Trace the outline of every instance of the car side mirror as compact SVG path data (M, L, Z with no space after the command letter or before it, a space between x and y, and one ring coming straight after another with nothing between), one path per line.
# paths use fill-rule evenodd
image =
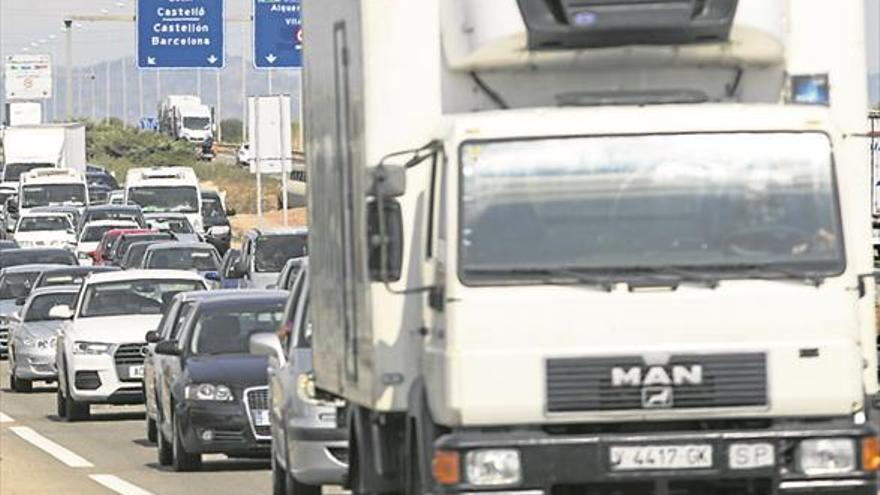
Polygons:
M371 280L376 281L387 282L400 280L403 257L403 222L400 204L396 199L370 199L367 204L368 263Z
M230 208L226 210L226 216L229 217L236 216L237 212L234 208Z
M147 332L145 336L145 341L152 344L157 343L161 340L161 336L157 330L152 330L148 332Z
M175 340L165 340L156 344L154 351L155 354L176 356L182 354L178 346L178 342Z
M277 359L278 363L282 365L286 362L283 348L281 342L276 334L268 332L262 332L251 335L249 341L249 350L252 355L264 356Z
M24 305L26 301L26 297L20 297L16 299L14 304L17 306L22 306Z
M219 274L215 271L210 271L212 272L207 272L203 275L205 279L210 281L219 282L220 278Z
M67 319L73 319L73 310L69 306L65 305L57 305L50 308L49 313L50 318L62 320Z

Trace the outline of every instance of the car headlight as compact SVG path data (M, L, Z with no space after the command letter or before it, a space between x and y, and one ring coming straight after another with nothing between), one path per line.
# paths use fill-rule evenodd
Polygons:
M230 233L230 226L213 226L208 228L208 234L214 236L221 236L226 235Z
M73 345L73 354L84 355L94 355L109 354L111 349L112 345L107 343L79 341L76 341Z
M465 456L465 469L467 480L470 484L480 486L502 486L519 484L522 479L521 461L519 451L514 449L483 449L468 452Z
M808 475L823 475L844 473L853 471L856 467L856 455L855 440L847 438L824 438L805 440L798 445L797 458L798 471Z
M235 400L228 386L204 383L202 384L195 384L187 385L184 392L185 398L189 400L204 401L214 401L227 402Z
M23 346L27 347L31 347L41 349L50 349L54 347L56 339L53 337L48 339L42 338L36 338L30 335L25 337L21 341Z

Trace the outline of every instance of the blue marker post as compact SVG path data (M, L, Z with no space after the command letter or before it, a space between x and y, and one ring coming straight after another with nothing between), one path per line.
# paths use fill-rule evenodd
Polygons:
M160 69L167 68L184 69L207 68L223 68L225 61L224 38L224 0L137 0L137 23L138 67L144 69Z

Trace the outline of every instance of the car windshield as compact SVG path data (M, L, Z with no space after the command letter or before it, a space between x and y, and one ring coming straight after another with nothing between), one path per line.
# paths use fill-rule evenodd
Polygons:
M11 163L4 166L4 181L9 182L15 182L19 181L21 175L32 170L44 168L53 168L55 164L47 163Z
M67 204L82 205L86 203L87 190L84 184L81 183L77 184L55 184L24 186L22 189L22 196L21 203L23 208L29 208L54 204Z
M71 252L62 249L42 250L21 249L13 251L4 251L2 256L0 256L0 268L3 268L20 265L40 263L67 265L77 265L78 263L75 256Z
M74 292L66 292L62 293L54 293L35 296L31 301L27 311L24 317L25 322L51 320L56 319L49 316L49 313L52 307L63 305L70 307L74 306L78 294Z
M181 292L204 290L204 284L198 281L185 280L151 279L99 283L90 285L85 290L79 316L83 318L128 315L158 315L162 313L167 305L175 295Z
M274 332L282 321L284 301L260 308L234 309L213 311L200 315L192 333L191 344L191 353L196 354L208 355L225 354L247 354L249 350L249 339L252 334Z
M22 297L26 297L29 293L36 278L41 274L38 270L31 272L22 272L7 274L0 278L0 300L7 299L14 299Z
M194 232L192 226L186 218L150 218L147 222L150 227L155 230L171 232L181 234L193 234Z
M220 261L218 256L213 248L170 248L166 249L156 249L150 255L144 268L155 269L175 269L205 271L216 271L219 269Z
M59 215L57 216L45 216L23 217L20 221L16 230L18 232L49 231L65 231L74 229L68 216Z
M126 235L120 236L121 240L117 241L112 252L114 258L119 258L125 255L129 246L136 242L157 241L172 241L174 237L170 234L165 234L157 233L155 234L148 234Z
M207 197L202 197L202 215L206 218L216 218L221 219L225 217L226 215L219 200L215 198Z
M114 225L86 225L84 228L80 238L80 242L98 242L101 240L105 233L111 230L126 228L136 228L136 225L131 224L125 225L116 224Z
M3 190L5 191L0 191L0 210L2 210L5 206L7 199L15 195L15 193L11 191L7 191Z
M256 240L255 247L255 269L259 272L280 272L289 259L301 257L307 255L307 236L303 234L296 234L294 235L273 235L260 237Z
M171 187L136 187L128 190L128 202L141 206L144 212L171 212L194 213L199 212L199 193L196 187L182 186L175 186Z
M141 266L144 256L148 247L156 243L152 241L147 242L137 242L132 244L125 253L122 265L123 268L128 269Z
M183 124L186 129L195 130L209 130L211 122L210 118L204 117L185 117L183 120Z
M766 270L781 264L792 269L840 273L845 265L829 138L822 133L788 133L784 132L586 137L467 143L461 147L460 273L465 283L480 283L555 270L594 271L616 274L673 267L736 276L746 270Z

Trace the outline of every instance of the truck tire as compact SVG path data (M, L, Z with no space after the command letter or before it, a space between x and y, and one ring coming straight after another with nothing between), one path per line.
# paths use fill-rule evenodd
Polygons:
M157 426L156 421L149 416L149 412L146 415L146 436L148 441L152 443L157 443Z
M401 464L404 470L404 490L407 495L424 494L422 479L421 466L418 440L417 433L417 427L414 421L410 421L407 430L405 448L401 450L404 455Z
M177 421L175 415L172 415L172 438L173 457L172 466L175 471L182 472L198 471L201 467L201 455L197 453L191 453L186 450L182 438L183 434Z

